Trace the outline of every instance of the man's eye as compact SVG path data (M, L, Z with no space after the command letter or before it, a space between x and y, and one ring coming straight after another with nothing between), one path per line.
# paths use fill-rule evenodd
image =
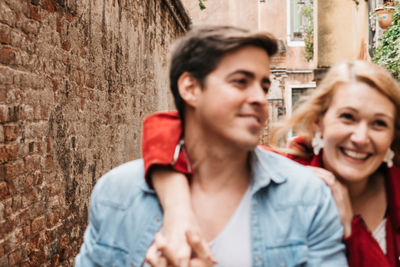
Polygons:
M268 94L270 87L268 86L262 86L263 90L265 94Z
M233 80L234 83L240 85L246 85L247 83L247 79L243 79L245 78L241 79L237 79Z

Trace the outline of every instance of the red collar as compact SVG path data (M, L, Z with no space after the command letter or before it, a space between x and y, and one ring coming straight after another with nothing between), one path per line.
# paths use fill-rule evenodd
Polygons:
M394 227L399 231L400 231L400 168L396 166L394 166L388 170L388 175L386 181L386 185L388 205L388 216L390 219Z

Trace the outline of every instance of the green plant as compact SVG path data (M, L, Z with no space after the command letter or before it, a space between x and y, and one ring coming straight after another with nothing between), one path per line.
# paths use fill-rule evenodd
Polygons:
M310 0L308 4L306 4L302 7L301 14L306 20L306 22L304 28L303 28L305 48L304 52L304 56L307 61L309 61L313 59L313 45L314 37L313 10L313 0Z
M205 2L208 0L199 0L199 6L201 10L207 9L206 8L206 7L204 3Z
M392 17L392 26L389 27L379 39L379 44L374 50L374 56L372 60L378 64L383 66L389 70L398 80L400 77L400 3L397 3Z

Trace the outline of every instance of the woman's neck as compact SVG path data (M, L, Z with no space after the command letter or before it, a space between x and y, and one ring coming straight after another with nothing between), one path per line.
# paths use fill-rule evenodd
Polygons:
M359 215L362 217L371 231L375 230L380 223L384 217L386 212L387 206L387 202L385 185L384 176L381 172L377 172L367 179L366 185L362 187L358 185L356 186L348 185L349 193L354 214Z

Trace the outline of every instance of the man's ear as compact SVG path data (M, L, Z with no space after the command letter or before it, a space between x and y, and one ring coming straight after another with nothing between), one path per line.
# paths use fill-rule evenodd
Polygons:
M187 105L195 107L198 99L199 94L198 94L201 90L200 86L198 82L190 73L186 72L184 72L179 78L177 82L178 90L180 95Z

